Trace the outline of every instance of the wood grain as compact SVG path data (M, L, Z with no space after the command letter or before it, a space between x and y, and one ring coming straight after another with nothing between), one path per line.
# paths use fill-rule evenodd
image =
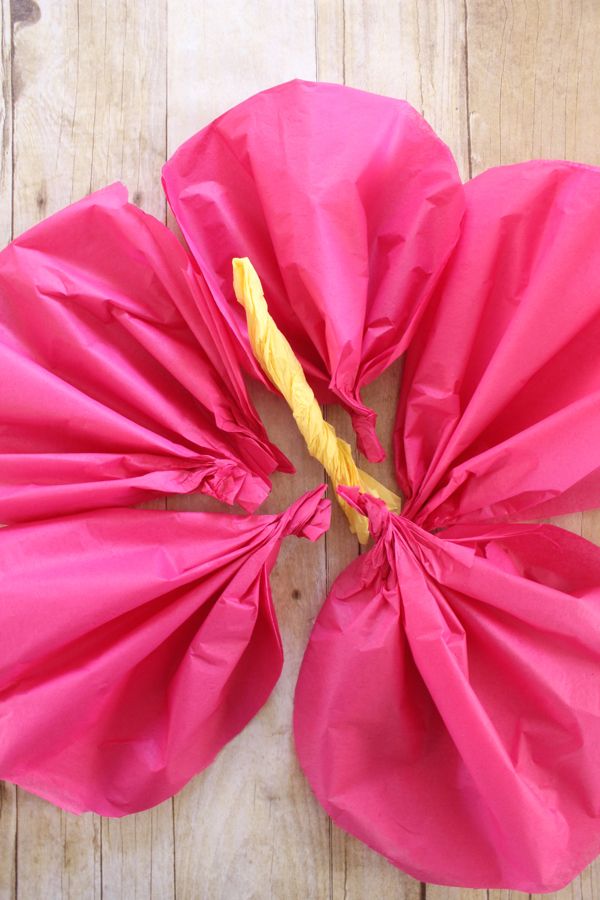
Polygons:
M4 242L46 215L114 179L124 180L134 201L162 219L166 211L158 175L168 152L226 108L259 90L294 77L328 80L405 98L420 110L452 149L464 179L489 166L537 156L553 156L600 164L600 52L600 8L595 0L339 0L231 0L226 4L212 0L42 0L0 0L0 138L0 237ZM388 900L507 900L509 892L459 890L417 883L331 824L314 799L299 770L292 746L291 723L294 683L311 624L332 580L359 550L336 507L330 532L316 546L292 538L285 543L271 581L286 654L284 673L272 697L250 726L174 799L152 811L120 820L71 816L8 784L0 787L0 900L72 898L185 898L189 900ZM308 459L286 407L278 398L255 386L252 393L272 437L298 466L296 477L277 477L265 510L279 510L324 477L317 464ZM364 391L364 399L379 412L379 434L389 447L401 363ZM561 900L600 900L600 867L596 862L560 894ZM600 514L587 513L562 519L561 524L600 544ZM337 406L324 411L339 433L354 443L347 417ZM170 507L201 508L207 505L196 497L169 500ZM393 485L391 460L377 468L378 477Z
M59 3L20 0L12 3L12 73L14 234L19 233L63 206L112 181L122 179L130 189L130 196L148 211L164 218L165 204L158 178L166 149L166 4L87 0L63 0ZM17 872L12 888L4 893L0 874L0 897L39 898L152 897L169 898L167 886L173 883L172 801L168 801L166 812L155 811L104 824L95 815L73 816L18 790L15 820Z
M512 163L530 158L549 158L570 159L598 164L600 157L600 118L597 99L600 86L600 60L598 54L600 35L600 11L595 0L527 0L499 3L494 0L467 0L469 64L469 96L473 175L492 165Z
M279 897L291 900L329 896L329 851L327 818L314 801L297 765L292 744L291 723L294 683L312 619L325 592L325 542L314 545L290 538L284 545L271 583L284 645L285 663L281 680L262 712L219 756L215 763L175 799L177 896L182 898L213 897L257 898ZM257 91L293 77L315 78L316 73L314 8L311 0L300 0L296 4L231 2L225 16L218 4L207 4L200 15L194 15L192 3L169 3L168 135L170 151L220 112ZM298 466L297 476L274 478L274 489L264 509L281 510L303 491L323 481L322 469L307 458L290 413L280 399L258 388L253 394L271 437ZM182 498L169 504L197 508L202 504L192 498ZM197 71L190 82L189 71Z
M0 75L2 87L0 99L0 240L4 246L12 237L12 109L11 44L12 32L10 8L8 0L0 0ZM13 785L0 782L0 898L13 898L16 890L16 824L17 810L16 789Z
M56 3L46 0L39 5L31 0L20 0L12 6L23 13L14 26L13 67L14 117L14 226L17 233L59 208L119 178L126 182L132 199L153 214L164 217L165 203L160 184L160 170L166 149L166 2L66 0Z
M463 175L468 174L464 24L462 6L451 4L412 2L384 4L346 0L341 17L321 16L317 37L321 65L341 74L348 85L406 99L421 112L452 147ZM416 900L421 895L421 886L332 824L332 897L357 900L367 897L404 897ZM359 464L390 486L395 484L391 452L391 440L396 405L389 399L397 396L401 365L396 364L362 393L366 402L378 412L378 432L388 454L386 462L375 467L362 458ZM328 584L359 550L339 517L335 527L326 537L328 574ZM350 431L346 416L338 409L330 409L327 416L348 440ZM336 65L334 46L338 55Z
M498 3L493 0L465 0L466 43L468 63L467 74L469 167L473 176L492 166L513 163L533 158L569 158L596 164L600 163L599 127L600 115L590 115L591 94L600 82L600 59L596 53L600 24L600 8L594 4L556 0L538 3L530 1ZM546 896L569 900L598 897L600 865L597 861L563 890ZM471 891L427 885L427 900L488 900L508 900L509 896L524 897L520 892L500 891ZM548 520L600 543L600 513L579 513Z

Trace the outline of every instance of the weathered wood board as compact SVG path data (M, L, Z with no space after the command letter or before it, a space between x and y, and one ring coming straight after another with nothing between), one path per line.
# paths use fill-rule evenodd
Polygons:
M408 99L450 145L465 179L489 166L535 157L560 157L600 164L600 5L594 0L300 0L203 0L0 0L0 239L3 243L51 212L113 180L124 180L135 203L163 219L167 215L159 178L161 164L180 142L220 112L254 92L293 77L333 81ZM84 900L90 898L171 900L357 900L481 898L510 892L463 891L416 883L330 823L301 776L292 746L291 719L294 683L310 627L329 584L359 549L336 509L331 532L316 545L288 540L273 574L273 589L287 655L283 677L263 711L202 776L197 777L175 798L152 811L122 820L71 816L10 785L0 785L0 900ZM272 436L299 468L296 477L278 477L266 509L277 510L324 477L318 465L307 457L284 403L256 388L254 395ZM378 413L381 434L389 445L399 364L365 392ZM600 900L600 868L595 863L561 893L565 899ZM600 544L600 514L572 516L564 524ZM347 417L336 408L325 412L344 437L351 438ZM181 498L168 505L200 509L200 500ZM393 485L391 464L378 467L378 477Z

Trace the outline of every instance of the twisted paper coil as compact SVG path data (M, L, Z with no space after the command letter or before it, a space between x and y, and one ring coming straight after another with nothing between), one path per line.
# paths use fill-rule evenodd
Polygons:
M350 445L337 435L333 426L324 420L321 409L306 379L304 372L289 343L270 315L260 280L249 258L236 258L232 260L234 288L237 299L245 309L250 343L255 356L266 375L283 396L290 408L310 454L321 463L329 476L335 489L339 486L359 487L363 491L383 500L390 510L399 511L402 503L401 498L358 467L353 459ZM347 518L351 530L363 545L369 538L368 520L364 516L350 506L338 495L337 499Z

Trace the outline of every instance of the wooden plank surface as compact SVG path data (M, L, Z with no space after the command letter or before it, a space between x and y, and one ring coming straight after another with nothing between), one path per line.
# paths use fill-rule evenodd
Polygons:
M164 217L166 206L160 184L160 169L166 153L166 3L157 2L78 0L36 3L31 0L12 2L12 163L13 225L15 235L63 206L119 178L127 184L131 198L159 217ZM172 893L174 856L171 800L159 810L112 822L93 815L71 816L18 789L15 814L16 874L12 887L19 898L41 898L154 897L167 900Z
M123 179L134 201L161 218L166 212L158 175L164 158L185 138L222 111L255 91L293 77L335 81L408 99L450 145L465 179L489 166L541 155L600 163L600 52L600 7L595 0L301 0L291 4L276 0L118 0L0 0L0 138L0 237L3 242L51 212L111 180ZM262 712L210 767L174 799L149 812L121 820L71 816L7 784L0 788L0 900L74 898L229 900L383 900L389 898L448 900L500 900L510 892L463 891L416 883L331 824L312 796L295 762L291 734L293 687L310 626L330 583L359 550L336 509L331 532L316 545L288 540L271 579L287 657L282 679ZM324 476L315 462L308 460L284 404L257 388L253 394L271 435L298 466L296 478L279 477L265 508L278 510ZM395 391L402 367L398 364L364 394L378 412L381 437L389 446ZM595 863L560 894L563 899L600 900L600 867ZM562 523L600 544L600 515L588 512ZM334 407L325 413L344 437L352 438L346 416ZM201 508L197 498L179 498L170 507ZM378 477L393 483L390 461L378 468Z
M8 0L0 0L0 75L2 86L0 98L0 240L3 246L12 236L12 112L13 102L11 68L11 36L12 30L10 6ZM16 788L12 785L0 782L0 898L13 896L16 889Z

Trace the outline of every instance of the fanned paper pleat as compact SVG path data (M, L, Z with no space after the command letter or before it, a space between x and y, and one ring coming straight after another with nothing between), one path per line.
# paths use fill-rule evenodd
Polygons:
M369 517L376 544L340 576L326 601L309 642L296 694L295 734L301 763L319 799L335 821L421 881L480 888L508 888L536 893L561 889L600 852L600 548L557 527L514 522L600 506L600 243L600 169L568 163L534 162L491 170L465 185L466 209L461 236L414 335L405 364L395 437L398 481L407 498L400 516L389 512L379 500L340 489L343 496Z
M295 733L300 762L319 800L333 820L416 878L429 882L475 887L509 888L533 892L558 890L600 853L600 678L600 547L550 525L502 525L429 534L407 518L388 512L382 502L347 490L344 496L370 517L376 543L337 578L315 625L299 676L295 705Z
M0 778L10 780L70 811L120 816L151 807L175 793L212 758L263 706L280 675L283 656L268 580L283 538L291 534L315 541L329 525L330 504L320 487L305 495L280 514L244 517L224 514L124 509L109 509L0 528L0 626L4 647L0 664Z
M351 414L361 451L372 461L384 458L375 430L375 413L362 402L359 391L403 353L458 236L464 204L462 187L452 155L413 108L405 102L333 84L296 81L260 93L230 110L181 146L163 167L163 182L171 208L190 248L237 340L240 362L264 380L249 345L244 317L236 302L231 283L231 258L249 256L262 280L274 320L288 340L320 402L340 402Z
M194 271L182 246L160 222L128 203L124 186L112 185L59 212L15 240L0 255L0 523L105 506L134 503L168 493L200 492L253 510L270 490L269 474L279 466L289 471L291 466L269 440L248 398L227 330L201 276Z

